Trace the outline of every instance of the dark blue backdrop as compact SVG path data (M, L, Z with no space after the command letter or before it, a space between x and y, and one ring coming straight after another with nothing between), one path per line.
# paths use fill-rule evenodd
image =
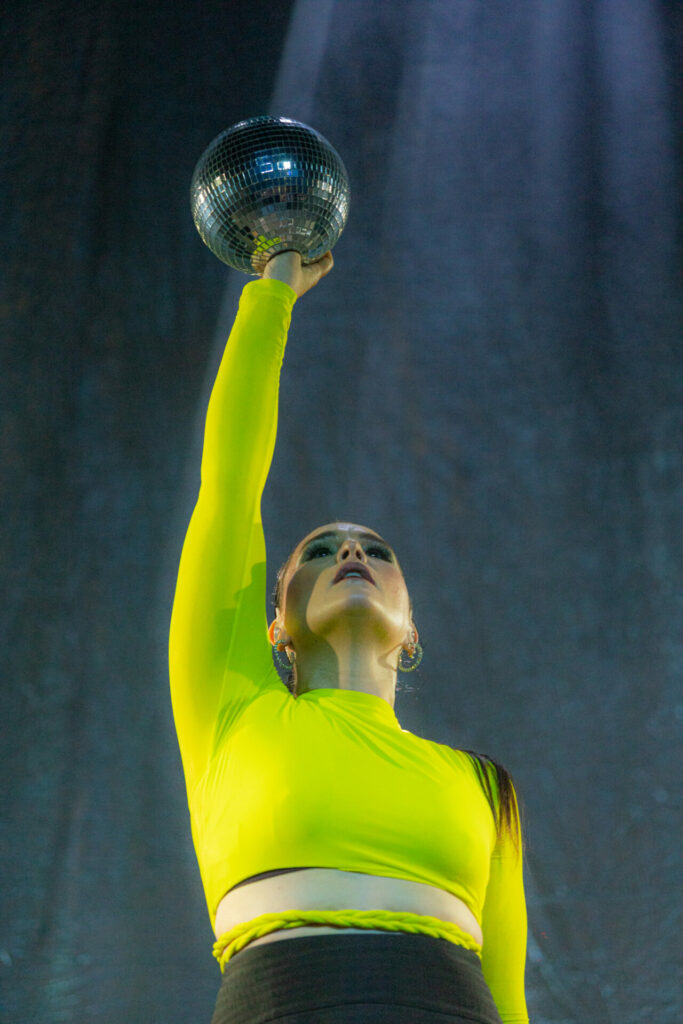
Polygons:
M354 201L332 274L296 306L282 380L278 442L263 506L271 576L303 533L335 517L374 525L395 545L406 573L426 656L396 705L401 725L434 740L487 751L504 762L517 780L526 811L529 916L528 1002L535 1024L673 1024L681 1014L675 991L678 719L674 688L681 675L681 387L676 59L678 6L634 0L538 3L340 0L274 4L104 3L43 2L10 6L2 25L1 433L2 723L0 1019L4 1024L208 1022L219 980L192 845L168 694L166 643L175 569L198 484L198 449L208 390L246 278L222 266L201 243L189 214L188 188L194 163L211 137L241 118L268 111L310 122L340 150L350 172Z

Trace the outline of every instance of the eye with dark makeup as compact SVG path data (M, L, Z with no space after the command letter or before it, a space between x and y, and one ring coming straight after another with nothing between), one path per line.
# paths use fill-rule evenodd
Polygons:
M307 561L320 556L331 555L332 553L331 549L328 544L320 543L318 544L313 544L306 549L302 557L302 561Z
M321 556L332 555L333 551L329 544L325 542L313 543L306 548L302 557L301 561L308 561ZM392 555L388 548L378 544L372 543L366 548L366 552L369 557L378 557L390 562L392 561Z
M374 545L367 548L367 554L372 557L379 557L388 561L392 561L392 556L388 549L379 545Z

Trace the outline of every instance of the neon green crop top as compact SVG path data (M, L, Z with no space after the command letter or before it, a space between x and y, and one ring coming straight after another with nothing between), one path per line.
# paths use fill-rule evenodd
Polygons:
M221 898L242 879L278 868L317 866L417 881L441 888L463 900L481 924L484 940L481 955L483 972L504 1021L527 1022L524 994L526 919L521 858L509 837L497 841L493 816L469 755L402 729L390 704L374 694L320 688L293 698L273 665L266 620L266 555L260 505L275 446L280 372L296 293L281 281L262 279L246 284L208 405L201 470L201 487L182 551L170 631L170 673L173 710L184 768L194 842L212 924Z

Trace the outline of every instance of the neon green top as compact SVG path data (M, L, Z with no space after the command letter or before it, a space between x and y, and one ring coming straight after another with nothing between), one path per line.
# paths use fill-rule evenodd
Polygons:
M201 487L183 547L171 622L170 645L171 695L187 787L193 837L212 924L221 898L242 879L271 870L293 867L323 867L410 880L436 886L462 899L480 923L485 941L480 952L483 972L504 1022L528 1022L524 996L526 917L521 858L509 836L497 841L494 818L469 755L402 729L391 706L379 696L350 690L317 689L293 698L274 668L266 620L266 555L260 505L275 446L280 372L296 292L280 281L262 279L246 284L208 405L201 470ZM444 922L443 936L455 940Z

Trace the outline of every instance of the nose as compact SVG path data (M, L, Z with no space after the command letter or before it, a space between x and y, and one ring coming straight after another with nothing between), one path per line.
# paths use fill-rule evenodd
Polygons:
M364 562L363 563L367 562L367 557L359 541L353 538L347 538L340 547L338 553L338 561L342 563L348 560Z

